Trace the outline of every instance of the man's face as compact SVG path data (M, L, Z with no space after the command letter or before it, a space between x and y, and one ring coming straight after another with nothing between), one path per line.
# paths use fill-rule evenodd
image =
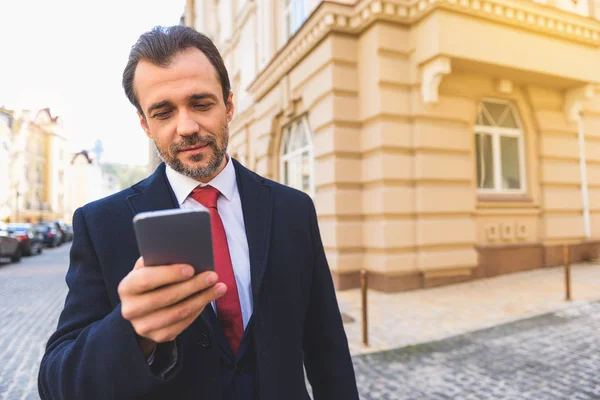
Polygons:
M160 67L142 59L138 64L135 72L134 87L137 98L144 115L139 115L141 125L148 137L153 140L162 159L175 170L197 180L206 182L213 178L226 164L226 153L228 142L228 124L233 116L232 93L227 100L227 105L223 102L221 85L215 68L200 50L193 48L178 53L168 67Z

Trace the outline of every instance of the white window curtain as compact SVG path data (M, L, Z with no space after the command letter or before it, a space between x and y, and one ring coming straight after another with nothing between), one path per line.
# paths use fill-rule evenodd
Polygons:
M523 132L517 113L510 102L499 100L487 100L480 103L478 109L477 123L475 129L475 143L477 175L477 188L480 193L512 193L517 194L524 193L526 189L526 182Z
M305 116L296 120L284 127L281 149L280 166L281 183L303 191L311 196L314 196L314 149L312 136L307 117Z

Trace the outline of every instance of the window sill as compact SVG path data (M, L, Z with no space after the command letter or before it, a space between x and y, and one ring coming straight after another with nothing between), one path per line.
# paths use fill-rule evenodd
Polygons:
M478 193L475 207L480 210L501 209L537 209L540 207L539 203L535 201L526 193L519 194L501 193Z
M537 215L541 212L539 203L536 202L526 194L478 194L477 198L475 215L498 215L504 215L507 213L530 214L532 213Z
M480 209L509 208L538 208L539 204L535 202L528 194L493 194L488 193L484 194L478 194L476 208Z
M478 202L487 202L492 203L509 202L530 203L534 200L527 194L522 194L500 193L478 193L477 198Z

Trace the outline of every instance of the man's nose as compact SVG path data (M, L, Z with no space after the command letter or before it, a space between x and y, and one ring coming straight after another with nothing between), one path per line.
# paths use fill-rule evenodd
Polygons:
M182 136L187 136L192 135L198 133L199 129L200 129L198 123L186 112L180 112L177 125L177 133Z

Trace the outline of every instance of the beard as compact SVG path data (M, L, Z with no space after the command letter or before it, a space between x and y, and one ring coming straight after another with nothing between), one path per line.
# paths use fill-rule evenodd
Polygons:
M214 136L201 137L198 133L193 135L184 137L180 142L171 144L168 150L164 148L159 147L154 140L154 143L156 151L160 158L175 171L195 179L203 179L212 177L221 165L226 154L229 134L227 125L224 125L221 134L222 142L220 146ZM198 145L205 145L211 147L213 151L211 154L198 154L188 157L193 164L188 166L177 157L178 153L184 148Z

